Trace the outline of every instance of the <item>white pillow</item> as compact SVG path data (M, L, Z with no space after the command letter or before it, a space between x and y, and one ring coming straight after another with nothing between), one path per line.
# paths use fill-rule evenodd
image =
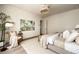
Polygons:
M74 41L79 34L79 33L75 31L71 33L68 39L66 39L67 42L71 42Z
M68 39L70 35L70 32L67 30L66 29L63 33L63 37L64 39Z
M47 37L47 44L50 43L48 44L53 44L56 39L58 39L58 37L59 33L57 33L51 36Z

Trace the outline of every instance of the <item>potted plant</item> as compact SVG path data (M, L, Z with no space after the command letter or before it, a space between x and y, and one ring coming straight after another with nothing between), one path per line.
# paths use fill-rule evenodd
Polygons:
M6 14L2 12L0 14L0 25L2 26L0 26L1 38L0 42L4 42L5 40L5 24L8 19L9 18L11 17Z

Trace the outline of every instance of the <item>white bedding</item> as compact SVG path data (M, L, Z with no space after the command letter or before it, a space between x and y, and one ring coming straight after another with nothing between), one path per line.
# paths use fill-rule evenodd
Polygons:
M58 39L58 33L51 36L49 36L48 35L46 44L53 44L56 39Z
M78 45L74 42L65 42L65 49L73 53L75 53L79 54L79 45Z
M63 33L63 37L65 40L68 39L69 35L70 37L70 32L67 30L66 29Z
M71 42L74 41L79 34L77 31L73 31L68 38L69 39L66 39L67 42Z
M58 37L58 32L57 34L51 35L44 35L41 37L40 42L42 46L42 47L46 48L48 44L53 44L54 42Z

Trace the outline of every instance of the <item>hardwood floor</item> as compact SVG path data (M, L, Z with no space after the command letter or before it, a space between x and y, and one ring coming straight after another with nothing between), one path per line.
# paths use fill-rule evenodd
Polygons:
M18 47L7 50L3 52L0 52L0 54L26 54L26 52L23 48L22 46L18 46Z

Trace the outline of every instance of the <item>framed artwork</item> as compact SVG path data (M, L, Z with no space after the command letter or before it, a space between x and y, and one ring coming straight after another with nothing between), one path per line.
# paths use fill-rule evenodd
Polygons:
M35 22L31 20L27 20L21 19L20 22L20 30L23 31L30 31L35 30Z

